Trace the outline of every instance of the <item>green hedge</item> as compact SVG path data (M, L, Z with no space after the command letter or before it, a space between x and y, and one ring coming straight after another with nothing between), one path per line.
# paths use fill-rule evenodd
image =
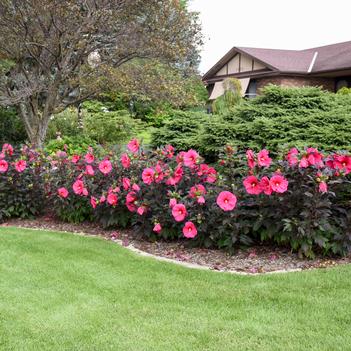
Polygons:
M335 94L323 91L319 88L285 88L274 86L269 86L262 90L262 95L254 99L246 101L222 115L204 115L200 118L188 112L176 113L168 120L160 130L155 133L154 145L174 144L178 149L197 148L209 160L215 160L224 145L228 144L241 148L249 147L256 150L267 148L273 152L285 150L291 146L314 146L324 150L351 149L350 141L351 137L351 95Z

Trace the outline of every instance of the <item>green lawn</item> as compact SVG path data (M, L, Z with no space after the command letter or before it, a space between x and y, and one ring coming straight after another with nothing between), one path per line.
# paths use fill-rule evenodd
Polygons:
M263 276L236 276L227 274L189 269L147 258L142 258L115 244L101 239L66 234L1 227L0 232L0 350L121 350L125 351L174 350L219 350L270 350L304 350L351 350L351 265L326 270Z

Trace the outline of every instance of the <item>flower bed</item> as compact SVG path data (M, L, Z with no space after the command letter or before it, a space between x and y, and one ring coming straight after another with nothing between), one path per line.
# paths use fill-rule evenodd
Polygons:
M273 161L266 149L256 154L249 149L245 154L235 153L231 147L227 147L216 169L206 164L195 150L176 153L172 146L145 153L135 139L128 144L128 150L119 157L111 153L101 160L95 157L92 148L84 157L76 156L69 157L62 151L54 157L45 157L26 148L19 155L9 150L10 145L5 145L0 156L1 187L5 190L0 200L7 218L17 215L9 210L6 199L24 193L28 202L35 210L20 215L35 215L40 212L40 204L46 204L55 215L66 221L79 222L84 220L97 221L108 227L133 227L142 234L152 239L162 238L167 239L188 238L194 245L232 249L236 246L252 244L256 242L270 241L282 246L289 246L303 255L312 257L317 250L323 253L346 254L351 250L350 182L348 178L351 171L351 157L343 152L326 155L311 147L303 151L292 149L280 160Z

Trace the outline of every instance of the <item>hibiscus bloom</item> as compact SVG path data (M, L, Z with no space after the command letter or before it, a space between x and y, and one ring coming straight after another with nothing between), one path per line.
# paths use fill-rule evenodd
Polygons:
M174 155L174 147L171 145L166 145L165 148L165 150L167 158L172 158Z
M142 179L145 184L149 185L153 182L155 173L154 169L150 168L147 168L143 170L142 175Z
M96 198L92 196L90 199L90 203L93 209L95 209L97 206L97 200Z
M94 176L94 174L95 174L92 166L91 165L87 165L86 167L86 171L85 172L87 175Z
M139 185L134 183L132 186L132 189L137 192L141 190L140 189Z
M187 238L193 238L197 236L197 229L193 222L189 222L191 221L187 222L186 222L183 228L183 235Z
M199 159L199 155L195 150L191 149L189 151L184 154L184 164L186 167L193 168L195 167Z
M71 163L76 163L80 160L80 156L78 155L73 155L71 161L73 162Z
M326 193L328 191L328 187L326 182L323 181L319 183L319 192L324 193Z
M129 168L131 163L130 159L128 155L124 153L124 154L121 155L121 163L124 168L127 169Z
M243 183L248 194L259 195L262 191L259 180L254 176L248 176L248 177L244 179Z
M255 160L255 156L253 151L251 150L247 150L246 154L248 165L250 169L254 168L256 164Z
M265 149L264 149L260 151L257 156L259 166L264 167L269 167L271 164L272 160L269 156L269 151Z
M346 175L347 174L351 172L351 157L346 155L335 155L334 158L334 164L337 169L345 171Z
M209 167L207 171L207 176L205 180L208 183L215 183L217 179L217 172L213 167Z
M138 206L137 213L141 216L147 212L147 207L145 205L143 205L139 207Z
M8 169L8 162L4 160L0 160L0 173L5 173Z
M153 229L154 232L158 234L162 231L162 227L160 223L156 223Z
M159 183L163 180L164 176L164 175L161 165L157 164L155 168L154 179L156 183Z
M184 161L184 155L187 154L183 151L181 151L181 153L180 151L176 157L176 161L178 164L182 164Z
M88 194L88 192L82 180L79 179L75 181L73 185L73 190L75 194L83 196L87 196Z
M26 161L24 160L20 160L15 163L15 167L16 171L20 173L24 171L26 169L27 165Z
M94 155L92 153L88 153L85 155L85 159L86 163L87 163L89 164L94 162Z
M287 191L288 187L288 182L284 176L277 174L270 179L270 184L272 188L272 190L278 193L283 193Z
M177 222L180 222L184 220L187 215L187 211L185 206L182 204L177 204L173 206L172 210L172 214L174 218Z
M13 155L14 150L11 144L4 144L2 148L2 151L3 153L8 155L11 156Z
M203 204L206 202L204 196L200 196L199 198L198 196L197 203L198 203L202 205Z
M236 207L237 199L235 195L228 191L222 191L218 196L216 202L219 207L223 210L226 211L230 211L234 209Z
M169 185L173 185L173 186L179 183L181 180L183 176L183 170L181 166L179 165L178 165L175 170L173 175L169 178L167 179L166 184Z
M129 192L126 197L126 205L129 211L134 212L137 210L137 206L136 205L137 197L135 192Z
M106 159L102 161L99 164L99 170L105 175L109 174L110 173L112 169L112 165L110 161Z
M137 139L133 139L128 143L127 148L133 153L137 153L139 149L139 141Z
M67 198L69 194L68 190L64 187L62 187L57 190L58 194L61 198Z
M122 181L122 183L124 190L128 190L129 189L131 185L130 180L129 178L123 178Z
M261 180L260 182L260 186L263 191L266 195L271 195L273 191L272 187L271 186L270 181L268 177L264 176Z
M297 154L298 156L299 152L296 148L291 148L288 153L286 157L286 159L291 167L297 164L298 163L298 159Z
M171 198L169 201L169 207L172 208L177 204L177 200L175 198Z
M116 206L118 203L118 198L116 194L111 192L110 192L107 197L107 202L112 206Z
M207 192L205 187L201 184L198 184L190 188L189 194L190 198L196 198L200 196L205 195Z

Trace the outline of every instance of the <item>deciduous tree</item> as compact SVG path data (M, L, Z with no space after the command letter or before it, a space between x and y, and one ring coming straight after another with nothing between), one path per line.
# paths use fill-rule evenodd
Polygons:
M38 147L42 146L51 116L71 105L75 105L97 93L101 87L102 80L97 78L105 76L110 67L119 67L136 58L143 59L156 59L162 62L176 63L180 66L188 64L201 41L200 29L196 14L189 13L184 5L178 0L1 0L0 5L0 57L14 63L0 79L0 106L15 106L24 123L30 142Z

